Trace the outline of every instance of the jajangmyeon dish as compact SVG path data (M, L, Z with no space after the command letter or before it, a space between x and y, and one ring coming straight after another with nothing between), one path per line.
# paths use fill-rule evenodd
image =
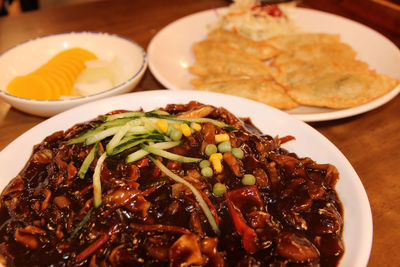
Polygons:
M114 111L87 122L77 124L68 130L54 133L35 146L32 155L24 168L2 191L0 204L0 262L6 266L337 266L344 252L342 233L343 221L343 208L334 187L340 175L334 165L318 163L307 157L301 158L281 147L282 143L292 141L292 136L274 137L260 133L249 119L239 119L225 109L194 102L186 104L172 104L154 111Z

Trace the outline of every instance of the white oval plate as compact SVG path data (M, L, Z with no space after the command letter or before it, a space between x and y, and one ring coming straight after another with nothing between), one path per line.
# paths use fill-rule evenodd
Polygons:
M174 91L160 90L156 91L140 92L117 96L89 103L54 116L31 129L19 137L0 152L0 189L4 188L10 180L18 174L28 160L34 145L39 143L47 136L58 130L66 130L77 123L86 121L111 111L119 109L135 110L142 108L146 111L172 103L187 103L192 100L217 106L223 106L237 116L242 117L250 117L254 124L264 133L273 136L281 136L292 135L297 139L287 143L283 146L301 157L307 156L319 163L330 163L335 165L339 171L340 177L336 188L344 207L344 234L345 252L340 266L365 267L368 261L372 243L372 217L368 198L358 175L343 154L325 137L308 125L279 110L254 101L222 94L198 91L195 96L192 91Z
M173 90L186 90L195 88L189 81L196 76L190 73L187 68L196 62L192 50L193 43L206 39L208 26L217 20L217 13L221 14L227 11L227 7L215 10L209 10L193 14L182 18L166 26L153 38L148 47L149 68L155 77L167 88ZM340 34L342 41L351 45L358 55L358 59L366 62L379 73L385 74L400 80L400 50L389 40L379 33L363 25L348 19L335 15L319 11L296 7L290 9L291 16L300 29L306 32L319 32ZM302 106L288 111L287 112L304 121L322 121L343 118L363 113L379 107L394 98L400 91L400 85L387 94L368 103L352 108L338 110L334 109Z

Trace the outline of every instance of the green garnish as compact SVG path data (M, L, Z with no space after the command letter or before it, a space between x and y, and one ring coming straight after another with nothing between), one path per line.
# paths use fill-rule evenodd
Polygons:
M256 179L254 175L250 174L245 174L242 179L242 184L245 185L254 185L256 181Z
M123 112L111 115L104 116L102 119L102 120L107 122L110 121L123 118L136 118L143 117L145 113L143 112L130 111L128 112Z
M208 144L205 148L205 153L207 156L211 156L212 154L217 153L218 149L216 145L214 144Z
M199 123L211 123L216 126L224 129L228 131L237 130L236 128L219 121L208 118L182 118L171 115L164 111L156 110L149 112L124 112L116 114L107 115L102 118L103 123L97 125L69 141L67 145L82 143L86 145L96 144L86 157L77 175L83 179L95 158L98 153L99 143L105 139L109 138L105 151L98 159L95 168L93 176L94 200L94 207L96 208L102 204L102 194L100 174L103 163L107 157L116 155L128 149L134 148L140 145L140 149L128 155L125 160L127 164L138 160L148 155L153 159L155 158L149 154L160 156L175 161L186 163L200 162L201 158L188 157L165 151L179 145L180 141L183 137L182 130L170 126L176 123L186 124ZM169 125L166 132L162 132L156 124L160 119L166 120ZM217 152L217 147L213 145L207 149L206 153L213 151ZM203 175L207 177L212 176L206 168ZM195 195L198 200L200 199L204 202L197 190ZM215 221L209 221L215 231L217 231L213 225ZM180 178L179 181L186 181ZM225 148L221 145L223 150Z
M222 153L229 152L232 150L230 141L223 141L225 142L220 142L222 143L218 144L218 151Z
M138 160L150 154L151 153L143 149L140 149L135 152L128 155L126 159L126 163L130 163ZM182 142L178 141L172 141L168 142L165 142L157 143L150 145L149 146L149 147L163 149L169 149L173 147L177 146Z
M203 176L208 178L213 176L213 171L211 167L207 166L208 167L205 167L201 169L201 173Z
M79 232L88 221L90 218L93 212L94 212L94 208L90 209L89 211L78 225L71 234L70 237L70 238L74 238Z
M208 160L202 160L199 164L199 166L201 169L206 167L210 167L211 165L210 161Z
M96 143L86 157L83 162L78 172L78 176L82 179L84 179L85 175L98 152L99 143Z
M243 159L244 157L244 153L242 149L238 148L232 148L232 151L231 152L235 158L239 159Z
M187 157L176 154L154 147L142 144L141 145L142 149L152 154L160 156L171 160L180 162L185 163L191 163L198 162L202 160L201 158L197 158Z
M156 114L151 112L147 112L143 114L145 115L144 116L148 117L164 119L169 120L182 122L186 123L190 125L192 122L201 123L210 123L220 128L222 128L228 131L234 131L238 130L234 127L223 122L216 120L215 120L208 118L192 118L178 117L170 115Z
M218 182L219 183L215 183L213 187L213 191L214 195L218 196L222 196L227 191L227 187L223 184Z
M100 177L102 166L104 161L107 156L108 155L104 152L97 161L93 177L93 181L94 201L94 206L95 208L99 207L102 203L102 196L101 181Z

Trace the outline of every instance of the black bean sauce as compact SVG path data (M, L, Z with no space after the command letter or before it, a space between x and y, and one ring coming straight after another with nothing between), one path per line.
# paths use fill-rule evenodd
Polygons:
M0 211L0 261L7 266L251 266L337 266L344 252L342 235L343 223L343 207L334 188L339 176L335 167L329 164L319 164L308 158L300 158L280 147L281 139L262 134L248 119L240 120L224 109L211 107L207 116L234 126L240 130L233 132L228 132L232 146L242 149L244 153L243 159L223 159L223 171L210 178L202 177L198 163L185 164L163 159L163 164L197 188L207 200L219 223L220 235L215 234L197 200L188 188L166 177L147 157L132 163L125 163L125 157L139 148L134 148L106 159L101 174L103 204L98 209L93 208L93 164L83 180L76 174L91 149L83 144L66 145L69 140L102 121L98 119L77 125L65 132L56 132L34 147L32 155L24 168L2 192ZM182 144L168 151L186 156L206 158L203 147L215 134L226 133L222 128L203 124L202 130L184 138ZM195 102L184 105L168 105L164 110L176 115L193 111L200 112L208 106ZM213 195L212 187L216 182L225 184L228 192L222 196ZM256 179L255 185L243 185L241 179L244 174L253 174ZM106 147L109 138L102 141L102 147Z

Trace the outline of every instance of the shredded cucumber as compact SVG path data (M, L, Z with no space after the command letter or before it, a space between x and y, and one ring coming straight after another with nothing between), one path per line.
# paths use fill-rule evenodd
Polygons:
M107 145L106 147L106 151L108 155L110 155L112 154L115 147L119 144L121 140L125 135L128 131L134 127L134 122L136 121L130 121L120 128ZM141 126L137 126L134 128L139 127ZM137 132L138 131L134 132L137 133Z
M134 121L131 119L126 118L122 119L119 119L103 123L103 124L98 125L94 128L88 130L82 134L81 134L77 137L71 140L68 144L72 144L81 143L85 142L86 139L92 136L109 128L115 127L118 126L122 126L129 122ZM135 120L135 125L140 125L141 121L139 120Z
M88 171L89 168L94 159L97 154L99 145L99 143L96 143L86 157L83 162L78 172L78 176L82 179L84 179L87 171Z
M157 114L155 113L148 112L144 114L146 115L144 116L150 117L163 119L167 120L178 121L190 124L190 123L194 122L199 123L211 123L216 126L224 129L229 131L233 131L237 130L236 128L223 122L216 120L208 118L191 118L177 117L170 115Z
M138 160L150 154L151 153L143 149L141 149L127 156L126 161L128 163L130 163ZM173 147L177 146L182 142L178 141L170 141L168 142L161 142L150 145L148 146L152 148L165 149L169 149Z
M187 157L169 152L159 148L157 148L153 146L148 146L144 144L141 144L142 149L152 154L156 155L172 160L184 163L191 163L198 162L202 160L201 158L197 158Z
M122 126L129 122L132 124L139 125L141 124L140 120L136 119L126 118L120 118L122 119L118 119L106 122L100 125L103 129L105 129L116 126Z
M102 198L101 179L101 171L103 163L107 156L106 152L105 154L104 152L99 158L96 164L96 165L93 177L93 182L94 202L94 206L95 208L99 207L102 203Z
M90 129L82 134L69 141L68 144L69 145L80 143L86 142L84 141L90 136L95 135L95 134L100 132L104 130L103 128L97 127L98 128Z
M125 161L127 162L125 163L131 163L139 160L143 158L149 154L150 153L142 149L141 149L128 155Z
M148 141L152 141L155 139L145 139L142 138L138 139L132 139L126 142L122 143L114 148L111 154L108 155L115 155L120 153L123 151L140 144Z
M161 119L165 120L171 125L177 123L184 123L189 124L193 122L200 123L211 123L216 126L224 129L230 131L236 130L236 128L219 121L208 118L181 118L170 115L166 111L154 110L150 112L123 112L116 114L104 116L102 119L103 123L95 126L67 143L72 144L83 143L87 145L95 144L85 159L77 175L83 179L92 163L96 157L100 143L104 139L111 137L106 146L106 151L101 155L97 161L93 175L94 201L94 207L96 208L100 206L102 202L101 181L100 176L103 163L107 156L113 156L133 147L140 145L140 149L128 155L125 160L127 164L138 160L148 155L157 166L171 178L188 186L192 191L207 217L214 231L219 235L219 230L214 218L211 213L209 208L200 194L192 185L169 170L159 161L149 154L160 156L172 160L184 163L193 163L201 161L201 158L188 157L165 151L179 145L182 141L170 141L171 137L161 132L157 126L157 121Z
M98 132L94 133L96 134L91 135L85 139L85 144L88 145L101 141L103 139L113 135L117 133L123 126L117 126L119 127L114 127Z
M102 119L104 121L110 121L123 118L134 118L143 117L145 113L143 112L133 111L129 111L131 112L124 112L111 115L104 116Z

